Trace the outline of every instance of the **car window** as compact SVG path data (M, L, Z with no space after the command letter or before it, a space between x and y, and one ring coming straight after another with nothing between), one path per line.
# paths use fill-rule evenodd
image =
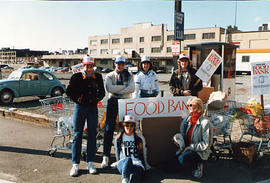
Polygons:
M44 72L42 72L41 75L41 80L53 80L53 76L51 74Z
M19 71L14 71L9 75L8 79L12 79L19 80L21 75L21 72Z
M26 81L34 80L38 80L38 73L34 72L27 72L29 73L24 73L21 78L21 80L28 80Z

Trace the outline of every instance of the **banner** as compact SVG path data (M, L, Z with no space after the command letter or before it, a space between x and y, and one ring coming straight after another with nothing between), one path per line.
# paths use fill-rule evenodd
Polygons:
M270 61L266 61L264 62L252 62L251 65L251 73L252 93L253 95L257 95L270 94Z
M212 50L204 61L200 68L198 70L195 75L199 77L203 82L208 82L211 77L222 62L222 58L216 51L212 49Z
M187 97L182 96L178 97L156 97L132 99L120 99L118 100L119 112L119 121L123 121L125 115L129 114L135 116L136 119L139 120L143 118L158 117L165 117L180 116L184 118L188 116L189 112L188 111L187 102L191 97Z
M81 63L76 65L75 65L71 67L73 75L75 73L81 72L82 68L82 64Z

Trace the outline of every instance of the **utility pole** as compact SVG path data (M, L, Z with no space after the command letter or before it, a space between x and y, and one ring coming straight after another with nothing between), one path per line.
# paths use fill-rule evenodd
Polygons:
M184 29L183 26L184 20L184 16L183 14L179 14L180 11L181 13L182 5L182 1L180 0L175 0L174 23L174 38L175 42L176 40L180 41L179 52L180 55L181 53L181 41L183 41L183 30L181 31L179 31L179 25L183 27L181 28ZM173 65L176 70L177 68L177 60L179 56L175 55L173 57ZM181 23L179 22L179 18L181 19Z

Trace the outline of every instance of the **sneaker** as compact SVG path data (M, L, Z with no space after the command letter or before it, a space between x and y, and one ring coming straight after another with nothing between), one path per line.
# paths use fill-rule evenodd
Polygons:
M72 176L73 177L78 175L79 169L79 164L73 164L71 169L70 172L70 176Z
M96 168L94 166L93 162L88 162L88 169L90 174L96 174L97 172Z
M127 178L123 178L122 181L122 183L129 183L129 180Z
M109 166L109 158L107 156L103 156L103 160L101 164L101 168L105 168Z
M203 174L203 163L199 163L196 170L194 171L193 176L196 178L201 178Z

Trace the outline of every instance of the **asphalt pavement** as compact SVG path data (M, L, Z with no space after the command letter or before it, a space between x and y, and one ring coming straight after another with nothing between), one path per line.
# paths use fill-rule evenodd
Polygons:
M95 165L98 169L98 174L94 175L88 174L86 162L81 162L79 176L74 178L69 176L69 171L71 167L71 151L57 151L55 157L51 157L47 154L52 136L52 129L38 126L23 122L4 118L0 118L0 182L3 180L13 182L26 182L57 183L78 182L82 183L87 182L105 183L110 182L112 183L121 182L121 177L117 170L111 169L109 168L104 170L99 168L102 159L100 149L96 158ZM270 182L270 160L270 155L265 155L260 159L250 165L237 162L224 154L225 155L218 160L212 159L205 163L204 170L204 175L202 179L195 179L189 175L185 175L180 172L169 172L155 168L154 168L144 176L142 183L157 183L162 182L167 183L190 182L244 182Z

